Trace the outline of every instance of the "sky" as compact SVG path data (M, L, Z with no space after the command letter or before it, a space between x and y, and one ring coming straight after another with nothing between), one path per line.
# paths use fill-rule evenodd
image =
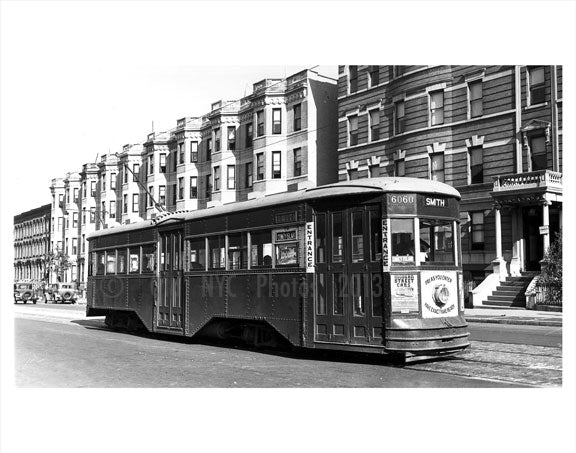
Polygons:
M245 390L109 390L40 390L14 389L14 326L10 293L13 273L13 215L50 202L49 182L106 153L119 151L124 144L142 142L153 126L158 131L175 127L177 118L205 114L214 100L241 98L249 86L265 77L282 77L300 69L317 65L332 71L340 64L564 64L564 159L565 221L570 224L573 211L574 128L576 35L574 2L458 1L337 1L233 1L4 1L0 1L0 211L2 223L0 250L0 300L1 362L0 450L13 452L152 451L150 440L165 432L161 451L331 451L413 451L513 451L517 452L574 451L575 361L565 360L564 388L551 390L409 389ZM564 355L574 359L574 304L565 305ZM91 421L103 422L111 433L111 438L89 428ZM165 427L153 410L164 400L163 413L171 425ZM565 235L566 250L574 250L572 235ZM125 433L141 433L148 427L150 436L126 437ZM125 405L117 410L113 405L119 400Z

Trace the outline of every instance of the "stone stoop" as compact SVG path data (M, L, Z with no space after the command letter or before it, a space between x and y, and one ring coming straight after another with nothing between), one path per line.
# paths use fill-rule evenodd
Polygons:
M526 308L526 301L525 292L531 281L539 272L523 272L521 276L517 277L507 277L486 300L482 302L482 305L486 305L498 307L515 307Z

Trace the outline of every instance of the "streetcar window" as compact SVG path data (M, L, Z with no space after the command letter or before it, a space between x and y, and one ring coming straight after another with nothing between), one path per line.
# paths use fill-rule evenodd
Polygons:
M364 261L364 238L363 234L364 230L363 219L363 211L356 211L352 213L352 262L360 262Z
M116 272L116 251L114 250L115 251L110 251L106 252L106 274L115 274Z
M156 247L154 244L142 245L142 273L152 273L156 271Z
M338 263L343 261L343 221L341 212L336 212L332 214L332 262L338 262Z
M117 252L117 273L122 274L122 273L126 273L126 249L119 249Z
M345 283L346 279L344 274L340 273L333 273L333 289L334 293L333 302L333 314L338 315L342 315L344 308L344 298L346 287Z
M276 244L276 266L288 266L286 267L294 266L298 266L298 243L291 243L289 244Z
M372 299L372 312L373 316L382 316L383 312L383 296L382 273L372 273L371 283L372 287L371 289Z
M352 286L351 291L353 298L354 316L363 316L365 313L364 290L364 283L363 274L359 273L354 273L351 280Z
M228 237L228 253L229 267L231 270L242 269L247 269L247 233L239 233L237 234L230 234Z
M325 263L326 235L325 214L317 214L316 219L316 261L319 263Z
M325 273L319 273L317 283L317 296L316 300L317 302L317 306L316 313L319 315L326 315L326 294Z
M103 252L98 252L97 255L97 261L96 274L99 275L104 275L105 271L105 253Z
M390 219L391 231L391 247L392 263L413 263L415 258L414 247L414 223L412 219Z
M140 251L139 247L131 247L129 250L129 269L130 273L139 273L140 269Z
M378 212L373 211L369 211L370 219L370 232L371 254L371 262L382 260L382 229L381 224L382 220Z
M97 265L97 254L94 252L91 253L91 258L89 262L89 275L96 275Z
M272 268L272 233L269 229L268 231L257 232L251 233L251 267Z
M206 247L204 238L197 238L189 241L190 255L190 270L204 270L206 263Z
M419 219L420 233L420 252L418 258L418 263L454 263L453 221L449 220L429 219Z
M209 259L210 257L209 268L212 269L225 269L225 236L214 236L209 238L208 244L209 250Z

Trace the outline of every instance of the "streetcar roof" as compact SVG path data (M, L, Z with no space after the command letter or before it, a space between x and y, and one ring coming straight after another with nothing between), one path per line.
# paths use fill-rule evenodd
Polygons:
M403 177L378 177L348 181L344 181L293 192L288 192L273 194L245 201L236 202L198 210L183 210L160 214L155 219L142 221L96 231L88 234L88 239L100 236L153 227L171 220L185 221L199 218L210 217L254 209L276 206L283 204L349 195L365 195L392 192L409 193L416 193L449 196L460 199L460 193L453 187L443 183L419 178Z

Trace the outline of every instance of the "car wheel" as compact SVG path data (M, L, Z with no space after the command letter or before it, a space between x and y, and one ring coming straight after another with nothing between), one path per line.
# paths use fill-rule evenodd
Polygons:
M37 300L35 298L33 301L33 304L37 304Z
M69 292L64 292L66 293L63 293L62 297L64 301L70 301L72 299L73 295Z

